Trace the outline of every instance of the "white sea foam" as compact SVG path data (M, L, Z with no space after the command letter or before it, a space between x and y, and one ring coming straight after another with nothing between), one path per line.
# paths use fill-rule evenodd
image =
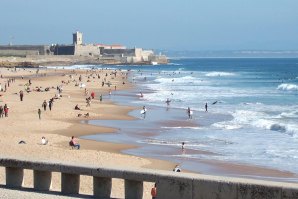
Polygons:
M59 69L63 69L61 68L66 69L70 69L68 70L77 69L88 69L88 70L93 68L96 66L94 65L72 65L70 66L49 66L46 68Z
M183 127L162 127L160 128L169 129L203 129L200 127L195 127L185 126Z
M236 74L235 73L225 72L212 72L208 73L204 76L210 77L214 77L227 76L235 76Z
M218 122L220 123L216 123L211 126L213 126L217 128L231 130L238 129L242 128L242 126L238 124L231 124L230 122L230 124L226 122Z
M170 65L179 66L183 64L175 63L168 63L168 65Z
M280 84L277 88L278 90L289 91L297 91L298 90L298 86L294 84Z

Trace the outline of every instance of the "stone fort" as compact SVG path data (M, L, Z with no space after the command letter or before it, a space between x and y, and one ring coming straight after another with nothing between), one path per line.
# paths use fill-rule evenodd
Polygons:
M73 43L68 45L64 44L46 45L0 45L0 56L10 56L21 57L36 56L40 55L45 56L57 56L61 55L66 56L74 56L89 57L101 59L113 59L124 64L126 63L130 64L137 63L151 63L155 62L160 63L167 63L167 58L163 55L155 55L152 50L144 50L141 48L126 48L125 46L116 44L117 45L93 44L84 44L83 39L83 33L76 31L78 32L73 33Z

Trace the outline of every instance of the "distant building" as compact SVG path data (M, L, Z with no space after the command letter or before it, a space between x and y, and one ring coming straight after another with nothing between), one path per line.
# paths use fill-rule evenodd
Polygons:
M77 31L78 32L73 33L73 45L82 45L83 43L83 34L82 33Z
M125 46L118 44L107 45L105 44L83 44L83 33L76 31L78 32L73 33L73 43L68 45L62 45L58 44L49 46L50 45L6 45L0 46L0 56L19 56L42 55L61 55L84 56L90 56L97 57L100 59L111 60L116 62L133 64L136 63L147 63L154 62L167 63L167 58L162 55L155 55L152 50L144 50L141 48L126 48Z

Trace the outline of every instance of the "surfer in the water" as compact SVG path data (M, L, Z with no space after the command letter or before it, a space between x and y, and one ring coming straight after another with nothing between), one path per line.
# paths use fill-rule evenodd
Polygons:
M205 107L205 112L208 112L208 104L206 102Z
M187 112L189 119L192 119L192 110L191 112L190 107L188 107Z

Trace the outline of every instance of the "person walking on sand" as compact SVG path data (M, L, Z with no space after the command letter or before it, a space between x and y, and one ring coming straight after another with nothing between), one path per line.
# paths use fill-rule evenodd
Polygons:
M155 182L154 187L152 187L151 192L152 199L156 199L157 195L157 191L156 184Z
M41 118L41 109L38 109L38 114L40 120Z
M24 94L22 90L19 92L20 97L20 101L23 101L23 98Z
M206 102L205 107L205 112L208 112L208 104Z
M53 99L54 98L50 99L49 104L49 110L51 111L53 104Z
M99 98L100 102L102 102L103 98L102 93Z
M42 105L42 106L44 109L44 111L46 111L47 105L47 103L45 99Z
M7 104L5 104L4 107L4 111L5 117L8 117L9 106L8 108Z

